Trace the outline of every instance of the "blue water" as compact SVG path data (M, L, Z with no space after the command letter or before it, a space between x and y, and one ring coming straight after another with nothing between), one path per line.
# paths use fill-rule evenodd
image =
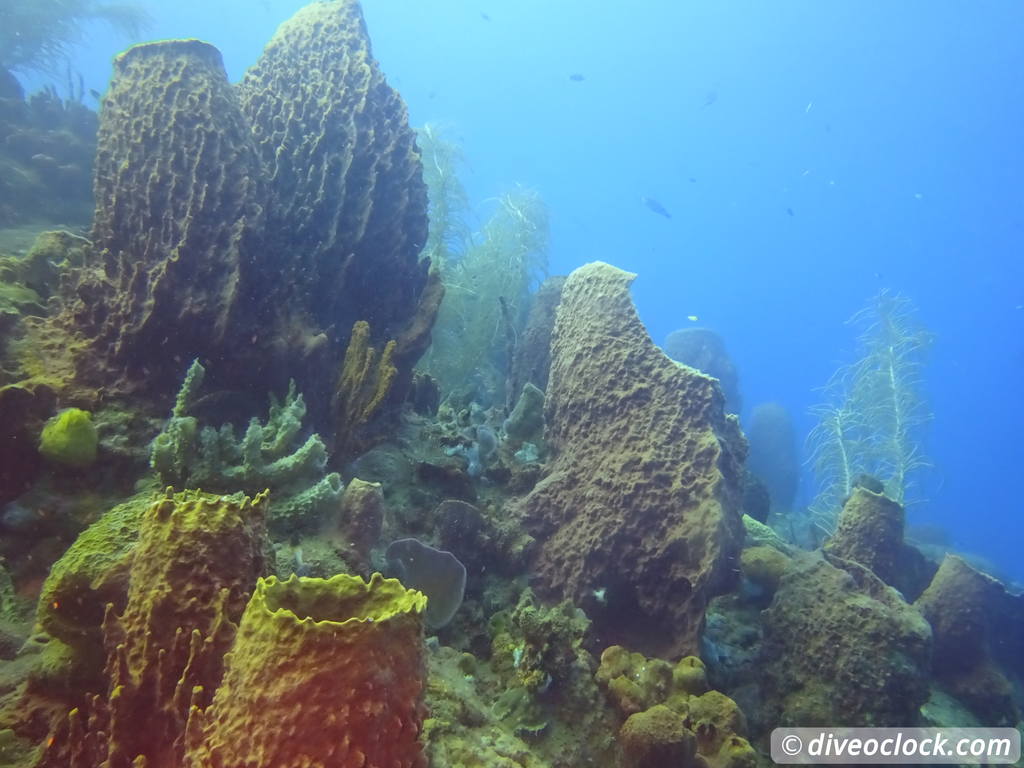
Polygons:
M649 0L631 4L568 0L492 1L366 0L364 8L376 56L409 105L412 123L449 123L466 150L466 186L484 214L488 199L519 182L539 190L551 209L553 272L599 258L640 274L633 293L656 342L694 316L723 335L740 370L745 404L779 400L791 410L804 433L813 425L806 411L838 363L852 358L854 331L843 323L882 287L910 296L936 340L924 375L934 420L927 434L927 451L934 463L910 519L946 526L958 547L987 559L1004 576L1024 581L1024 501L1019 485L1024 461L1024 191L1024 78L1024 3L1014 0L967 4L947 0L742 2ZM183 1L153 9L152 37L197 36L218 45L234 80L255 60L274 28L302 2ZM90 87L103 88L118 40L97 29L75 62ZM673 215L669 221L640 204L641 195L658 199ZM803 500L813 496L812 477L803 480Z

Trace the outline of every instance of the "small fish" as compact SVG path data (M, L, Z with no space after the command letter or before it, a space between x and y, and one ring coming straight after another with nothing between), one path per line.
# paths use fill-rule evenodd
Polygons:
M480 17L485 21L491 21L491 17L485 12L480 12Z
M574 82L581 82L585 80L585 76L580 73L574 73L569 75L569 79Z
M707 108L713 106L717 102L718 98L717 91L711 90L706 92L705 97L703 104L703 108Z
M687 318L690 322L698 322L700 318L696 315L688 315Z
M813 101L809 101L805 108L805 114L809 113L811 110L813 106Z
M694 177L689 177L689 179L688 179L690 183L696 183L697 181L698 180Z
M666 218L671 219L672 217L665 207L656 200L643 196L641 198L641 202L651 211Z
M786 212L790 217L794 217L796 215L791 207L786 207Z

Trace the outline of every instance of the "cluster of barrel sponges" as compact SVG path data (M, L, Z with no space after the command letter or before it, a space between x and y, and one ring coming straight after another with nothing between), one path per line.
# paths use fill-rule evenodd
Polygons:
M195 492L174 494L169 491L145 508L128 566L127 593L120 611L108 602L102 624L106 690L89 695L58 724L49 739L42 765L68 767L137 765L199 767L234 765L369 765L426 766L419 737L422 720L424 596L376 573L369 582L342 574L328 579L258 577L263 568L265 495L221 497Z

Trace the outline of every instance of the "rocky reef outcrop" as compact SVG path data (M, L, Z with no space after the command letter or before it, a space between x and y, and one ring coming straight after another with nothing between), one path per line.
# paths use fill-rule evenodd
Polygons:
M1020 651L1024 646L1024 596L1011 594L999 581L975 568L958 556L947 555L930 583L915 604L931 625L935 636L934 673L940 684L961 701L985 724L1014 726L1024 715L1017 703L1020 688L1024 683L1024 662Z
M696 652L707 601L733 584L743 532L740 515L742 462L747 448L734 418L725 417L722 392L714 379L672 362L652 343L632 304L628 288L635 276L604 263L593 263L575 270L564 283L551 343L551 370L546 399L546 438L553 453L546 477L515 507L538 544L534 565L534 588L547 598L572 599L587 610L604 642L620 642L657 655L679 656Z
M932 634L924 618L868 569L851 561L843 561L814 553L800 553L781 576L772 604L762 614L763 642L760 649L759 673L768 706L767 722L788 725L900 726L916 722L918 709L927 700Z

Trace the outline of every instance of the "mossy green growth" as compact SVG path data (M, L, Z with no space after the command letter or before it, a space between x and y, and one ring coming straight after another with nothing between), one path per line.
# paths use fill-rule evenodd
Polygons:
M39 446L40 453L51 462L72 467L87 467L97 459L98 435L90 413L79 408L67 408L48 420L42 431Z
M63 556L54 563L40 593L36 616L38 625L50 635L77 646L83 643L100 643L100 630L106 603L113 603L118 611L124 607L131 553L138 539L138 532L143 513L153 502L152 494L144 493L110 509L78 536Z

